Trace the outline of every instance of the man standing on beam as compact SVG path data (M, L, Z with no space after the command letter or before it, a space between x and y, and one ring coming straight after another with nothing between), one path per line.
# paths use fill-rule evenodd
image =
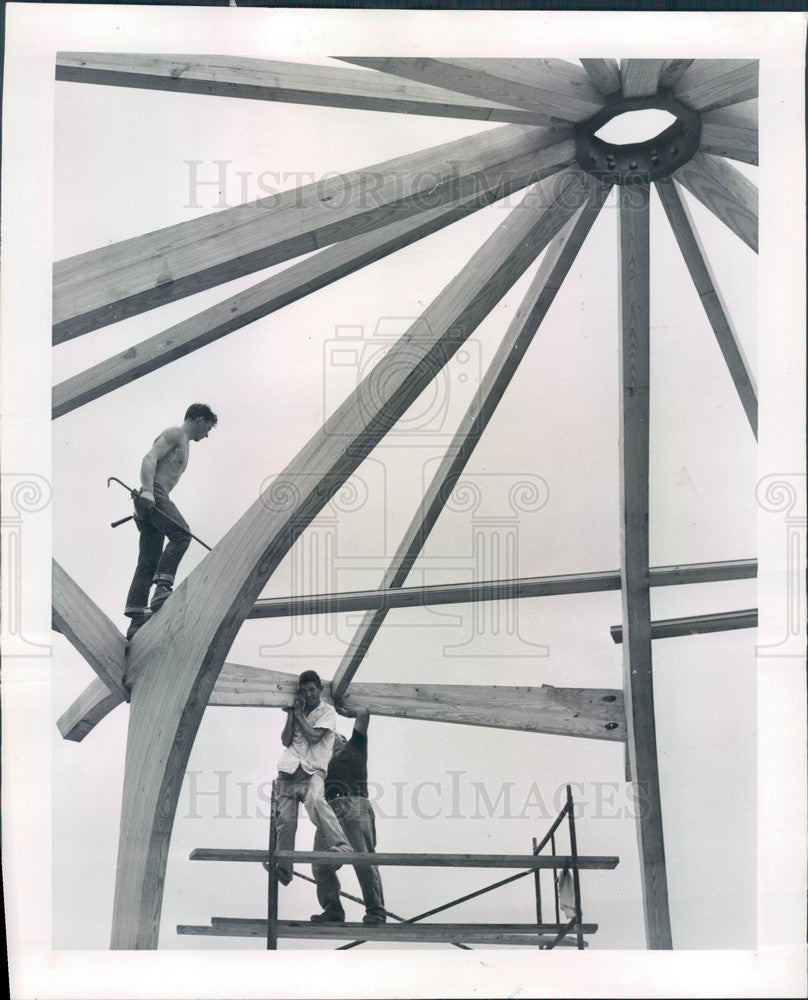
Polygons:
M339 713L356 719L350 741L336 733L333 752L325 780L325 796L337 817L353 849L361 853L374 853L376 844L375 815L367 792L367 733L370 714L364 707L354 711L342 707ZM313 923L344 922L345 914L340 899L340 883L336 873L336 866L312 865L312 873L317 885L317 898L324 912L310 916ZM355 865L354 868L361 888L366 911L362 921L366 924L381 924L386 921L382 885L378 867L371 865ZM325 849L324 838L318 828L314 842L314 851Z
M126 601L125 615L132 620L125 637L130 640L147 619L161 607L172 591L177 568L191 541L190 529L169 495L186 469L189 457L189 442L204 440L219 419L207 404L196 403L187 408L182 425L164 430L155 440L142 462L140 471L141 489L134 501L135 509L134 519L140 534L139 558ZM148 600L152 583L156 587L150 606ZM165 536L169 539L164 551L163 544Z

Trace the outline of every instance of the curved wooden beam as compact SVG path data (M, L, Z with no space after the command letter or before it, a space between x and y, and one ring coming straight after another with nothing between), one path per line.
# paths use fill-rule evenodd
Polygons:
M739 339L734 329L688 209L671 178L656 182L656 188L692 279L708 318L755 437L757 440L758 406L756 385L747 362Z
M80 743L103 718L128 699L128 694L113 691L99 678L95 678L91 683L70 706L57 721L57 726L64 739Z
M580 61L589 76L592 83L599 92L605 96L621 92L622 84L619 62L615 59L609 58L581 58Z
M757 60L695 59L686 69L674 87L674 96L685 104L702 112L758 97L758 70L759 64Z
M721 221L757 253L758 249L758 191L755 185L729 163L722 159L702 152L698 152L672 175L700 201Z
M670 59L663 61L659 74L659 87L669 89L674 87L678 82L681 77L694 61L693 59Z
M64 81L321 106L535 125L548 124L547 116L457 94L415 82L405 83L383 74L371 74L344 68L225 56L171 55L116 53L60 52L56 60L56 80Z
M699 148L703 152L726 157L755 165L758 165L758 100L754 99L727 107L706 112L701 115L702 124Z
M265 492L170 597L161 611L141 628L129 646L129 673L132 690L112 931L112 948L154 948L157 943L167 854L182 778L198 727L229 648L264 585L300 534L460 347L536 256L537 246L545 245L574 213L588 184L577 171L568 170L543 182L517 206L429 307L417 323L399 340Z
M226 209L69 258L54 264L53 340L56 344L97 328L235 278L495 187L514 191L576 161L572 130L509 125L276 194L248 204Z

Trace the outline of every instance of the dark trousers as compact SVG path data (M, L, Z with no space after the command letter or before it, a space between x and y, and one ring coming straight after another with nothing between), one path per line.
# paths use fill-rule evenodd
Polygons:
M167 516L187 528L187 524L177 508L170 499L163 487L154 483L155 506L149 511L139 499L135 499L135 522L139 530L140 538L138 562L127 597L125 615L131 617L144 614L148 608L151 583L172 586L178 566L191 541L190 534L168 521ZM163 551L163 544L166 536L169 542Z
M368 799L360 796L349 796L328 800L352 848L358 852L368 853L375 852L376 838L374 811ZM317 898L324 912L333 917L344 918L344 911L340 898L340 883L336 874L337 866L324 866L312 865L312 871L317 887ZM378 867L371 865L355 865L354 869L360 886L367 914L385 915L383 892ZM315 835L314 850L324 850L328 847L318 828Z

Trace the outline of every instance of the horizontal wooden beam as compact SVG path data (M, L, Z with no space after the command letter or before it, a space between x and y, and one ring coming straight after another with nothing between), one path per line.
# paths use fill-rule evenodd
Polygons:
M54 264L53 341L58 343L110 323L343 240L499 186L506 194L547 176L576 161L571 129L507 125L348 173L327 178L246 204L235 206L63 260Z
M675 618L651 622L651 639L658 639L750 628L756 628L758 624L758 613L756 608L739 611ZM610 626L610 633L614 642L618 644L622 643L623 633L622 625Z
M54 629L61 633L82 656L96 673L109 692L115 692L123 701L129 697L124 682L126 641L109 619L72 579L54 559L52 565L52 622Z
M548 116L518 108L509 108L496 102L464 96L427 85L393 79L385 74L375 74L334 66L323 66L217 55L167 55L120 53L61 52L56 55L56 80L216 96L408 114L418 114L485 121L540 125L549 123Z
M603 98L595 89L585 71L580 66L558 59L508 59L494 58L472 59L457 58L447 59L383 57L340 57L343 61L472 96L543 113L555 121L577 122L588 118L603 107Z
M756 384L743 351L742 346L729 316L688 208L672 180L666 179L656 183L656 188L694 284L706 313L754 435L757 440L758 404Z
M696 152L688 162L674 172L673 177L685 187L721 221L757 253L758 249L758 188L727 161L706 153Z
M592 83L599 92L605 96L621 92L622 86L620 66L617 60L612 58L581 58L580 61L589 76Z
M702 112L748 100L758 96L758 60L708 59L695 59L686 69L674 87L674 96L685 104Z
M52 417L56 418L258 320L367 265L445 227L494 201L504 193L499 186L466 198L335 244L267 279L214 305L152 337L109 358L55 386L52 397Z
M536 947L537 943L548 944L567 926L559 924L499 924L403 923L375 925L348 922L327 924L314 924L309 921L295 921L279 920L277 924L277 937L287 939L315 939L333 940L360 939L368 941L453 943L459 941L481 944L509 944ZM210 925L177 925L177 933L181 935L220 937L253 937L267 939L267 920L234 918L213 918ZM597 933L598 924L582 924L582 934Z
M622 92L624 97L628 98L653 96L657 93L660 71L665 60L657 59L623 59L621 63Z
M727 107L706 112L701 115L701 132L699 148L703 152L726 157L755 165L758 165L758 101L755 99Z
M370 854L358 852L300 851L275 851L275 858L300 863L332 866L361 864L370 862L377 866L491 868L536 870L561 869L575 865L581 870L613 870L619 863L619 856L564 855L445 853L415 853L383 852ZM247 863L264 863L270 860L269 851L257 849L236 849L196 848L189 854L190 860Z

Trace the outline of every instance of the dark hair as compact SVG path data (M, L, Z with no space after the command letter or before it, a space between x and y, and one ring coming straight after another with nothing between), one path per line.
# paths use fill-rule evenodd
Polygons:
M323 687L322 682L317 672L313 670L305 670L299 677L299 687L302 687L305 683L314 682L320 690Z
M217 425L218 420L217 416L207 404L195 403L188 407L184 417L185 420L194 420L200 417L204 418L208 422L213 426Z

